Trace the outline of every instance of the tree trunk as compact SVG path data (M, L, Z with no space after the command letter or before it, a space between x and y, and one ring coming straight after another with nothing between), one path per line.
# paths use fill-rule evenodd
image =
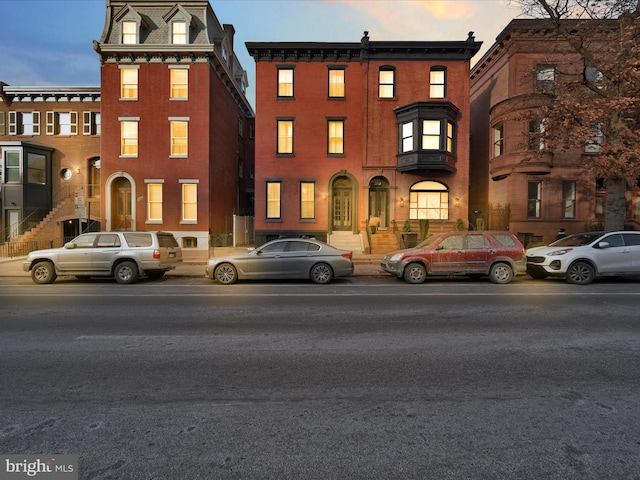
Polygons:
M625 180L617 177L608 177L606 182L605 222L604 227L606 231L623 230L626 210L626 184Z

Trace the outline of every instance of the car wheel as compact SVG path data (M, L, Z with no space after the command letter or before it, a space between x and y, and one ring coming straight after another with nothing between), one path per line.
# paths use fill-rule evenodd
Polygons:
M423 283L426 279L427 272L425 268L422 264L418 263L411 263L404 269L404 278L406 282L412 284L416 284Z
M148 279L152 280L156 280L160 279L164 276L165 272L165 270L153 270L149 271L146 271L145 273Z
M214 278L220 283L225 285L234 284L237 280L237 271L235 267L231 264L227 263L223 263L217 267L214 272Z
M585 262L580 261L571 265L567 271L566 277L566 281L571 284L584 285L590 284L595 278L595 270L590 264Z
M333 275L333 271L329 265L325 263L319 263L312 267L310 276L313 283L318 284L325 284L330 283Z
M139 272L137 266L134 262L126 261L119 264L115 267L114 274L115 279L118 283L123 284L131 284L136 282L139 278Z
M511 268L508 264L504 263L497 263L491 266L489 277L492 283L501 284L506 284L511 282L513 278L513 272Z
M42 261L37 263L31 270L31 277L34 283L39 284L49 284L54 282L57 277L54 266L51 262L46 261Z

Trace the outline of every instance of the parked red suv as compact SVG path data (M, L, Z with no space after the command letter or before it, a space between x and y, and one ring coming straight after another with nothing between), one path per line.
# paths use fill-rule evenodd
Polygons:
M451 232L430 236L415 248L392 252L385 256L381 263L382 269L410 283L423 283L428 275L488 275L493 283L505 284L510 282L517 273L525 270L524 247L516 236L506 231L466 231L462 232Z

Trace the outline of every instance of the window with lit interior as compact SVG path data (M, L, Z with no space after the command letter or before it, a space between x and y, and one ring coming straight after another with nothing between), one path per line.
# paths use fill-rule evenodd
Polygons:
M409 198L409 209L410 219L420 219L447 220L449 217L449 192L447 187L443 183L432 181L424 181L414 184L411 188Z

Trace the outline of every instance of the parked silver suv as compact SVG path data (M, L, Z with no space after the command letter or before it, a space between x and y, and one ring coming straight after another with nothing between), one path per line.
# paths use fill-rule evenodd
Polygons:
M38 284L46 284L54 282L58 275L74 275L81 279L96 276L114 277L117 282L123 284L135 283L142 275L154 279L161 278L165 272L173 269L182 262L182 251L173 235L168 232L127 231L123 232L93 232L80 235L60 248L34 251L29 254L23 263L23 270L31 273L32 280Z
M574 234L556 241L548 246L531 248L526 251L526 272L534 278L541 279L549 276L556 277L562 277L569 283L581 285L586 285L594 281L596 277L609 276L640 275L640 231L615 231L613 232L589 232Z

